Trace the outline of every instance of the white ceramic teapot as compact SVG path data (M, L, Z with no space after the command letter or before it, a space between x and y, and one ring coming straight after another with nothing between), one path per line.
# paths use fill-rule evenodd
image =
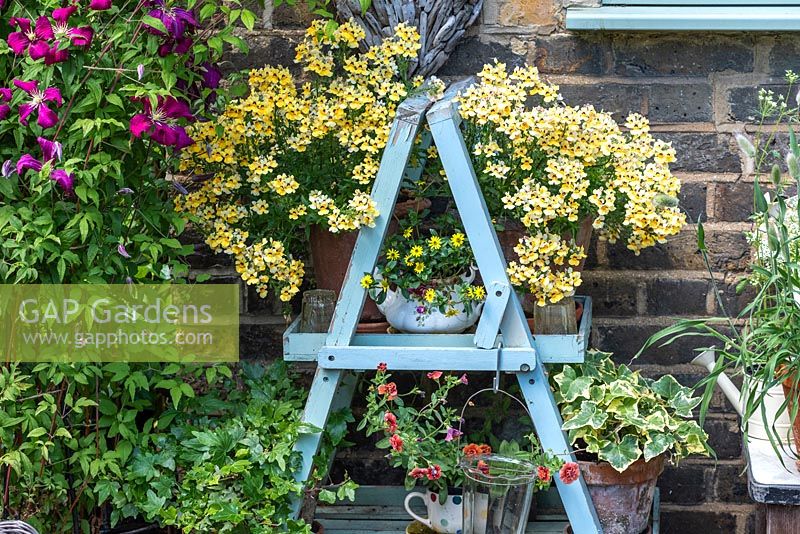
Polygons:
M460 333L475 324L480 315L483 306L483 302L472 303L472 309L469 314L455 291L450 294L454 303L453 307L457 313L445 314L436 309L431 309L418 301L404 297L401 291L385 288L385 300L376 306L385 316L390 325L401 332L410 333L424 333L431 334ZM462 282L469 284L473 282L478 271L471 265L469 274L461 277ZM376 272L375 279L379 281L383 278Z

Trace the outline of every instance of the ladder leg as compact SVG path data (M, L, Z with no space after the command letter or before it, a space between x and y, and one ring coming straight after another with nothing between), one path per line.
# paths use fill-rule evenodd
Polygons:
M574 461L566 435L561 429L562 420L548 383L542 363L538 361L534 369L526 373L518 373L517 377L531 417L544 450L559 455L562 459ZM574 534L601 534L602 530L583 476L571 484L564 484L557 475L554 478Z
M317 368L313 382L307 399L303 415L303 421L318 428L323 429L331 412L347 406L351 401L356 381L355 375L346 371ZM307 481L311 475L314 457L318 451L322 437L322 432L310 434L304 434L299 437L294 448L302 454L302 465L295 477L297 481ZM296 515L299 511L303 500L299 499L292 504Z

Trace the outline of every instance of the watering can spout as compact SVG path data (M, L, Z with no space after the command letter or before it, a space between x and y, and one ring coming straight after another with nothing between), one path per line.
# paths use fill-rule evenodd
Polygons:
M742 416L742 404L741 393L725 373L721 372L717 377L716 383L734 407L739 415ZM709 372L713 372L716 360L714 350L708 350L701 353L691 361L692 364L705 368Z

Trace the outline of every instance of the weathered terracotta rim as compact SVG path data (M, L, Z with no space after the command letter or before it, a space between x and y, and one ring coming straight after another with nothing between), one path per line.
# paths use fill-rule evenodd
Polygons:
M621 473L617 471L608 462L578 460L581 475L587 484L598 486L633 485L657 479L664 470L665 457L663 453L647 462L642 458L638 460Z

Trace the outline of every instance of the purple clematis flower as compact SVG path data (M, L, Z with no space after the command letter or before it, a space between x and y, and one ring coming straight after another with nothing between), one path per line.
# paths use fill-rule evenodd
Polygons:
M153 109L148 98L133 98L143 105L144 112L131 117L130 130L133 135L138 138L147 133L153 140L162 145L173 146L177 149L181 149L195 142L188 136L185 129L176 122L180 119L194 120L187 103L172 97L158 97L156 109Z
M206 88L213 89L219 88L222 77L221 71L213 64L209 62L202 63L202 70L203 84Z
M0 88L0 120L7 118L10 113L11 109L7 102L11 102L10 101L12 97L12 91L8 88Z
M36 172L40 172L46 163L62 159L62 145L57 142L48 140L39 136L38 141L43 154L43 161L38 160L29 154L23 154L17 162L16 167L17 174L22 177L27 170L33 170ZM74 185L73 175L61 169L51 170L50 179L56 182L64 191L71 192Z
M90 0L88 8L94 10L107 10L111 8L112 4L112 0Z
M178 39L184 36L187 30L198 26L198 22L193 11L175 7L167 7L165 0L151 0L150 5L154 8L149 11L149 16L159 19L164 24L169 36L173 39ZM163 32L149 26L147 30L156 35L163 35Z
M60 108L63 104L62 96L58 88L50 87L41 92L38 87L39 81L21 81L16 78L13 82L15 86L24 91L31 97L31 102L20 105L20 124L28 125L28 117L36 110L38 114L37 123L43 128L49 128L54 126L58 121L58 116L46 103L53 102Z
M191 48L193 44L193 39L188 36L175 39L168 39L158 47L157 51L160 57L165 57L173 53L181 55L187 53Z
M52 38L52 32L48 33L50 29L49 20L45 17L41 17L32 25L31 20L26 18L12 17L9 22L11 26L19 30L9 34L7 41L9 46L16 55L22 55L27 51L32 59L37 60L45 57L50 49L47 39Z
M118 253L123 257L126 258L130 258L131 256L130 255L123 244L119 244L117 248Z
M91 27L84 27L76 28L70 27L68 21L70 17L77 10L77 6L71 6L55 9L52 15L54 25L45 17L40 17L36 22L37 34L49 42L55 40L52 45L48 45L48 49L45 55L45 63L49 65L66 61L69 55L68 51L60 45L64 40L69 41L72 45L87 47L91 45L94 31Z
M446 436L444 440L444 441L449 442L463 435L463 432L455 428L451 427L447 429L447 433Z
M0 175L4 178L8 178L14 171L14 165L11 159L5 161L0 169Z

